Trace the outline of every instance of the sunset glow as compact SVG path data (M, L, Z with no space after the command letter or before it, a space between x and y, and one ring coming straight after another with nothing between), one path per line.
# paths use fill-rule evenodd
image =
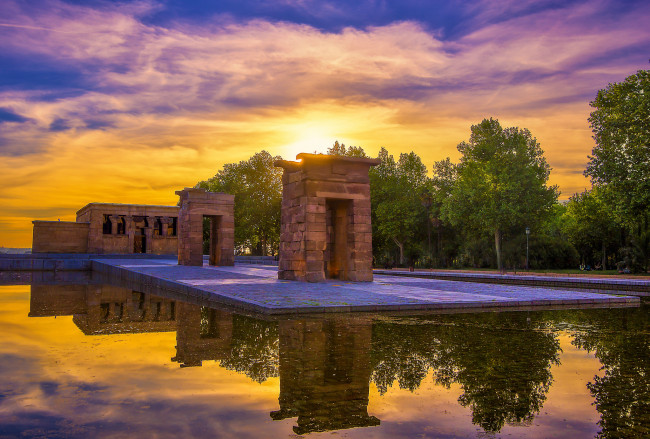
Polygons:
M590 185L582 173L594 143L587 119L597 90L648 66L650 4L643 2L596 1L592 2L515 1L491 2L343 2L339 1L217 2L210 7L171 1L78 2L57 0L26 2L7 0L0 5L0 166L0 247L31 247L31 220L74 220L76 210L90 202L176 204L175 191L212 176L226 163L244 160L263 149L292 161L299 152L323 152L336 141L362 147L373 157L382 146L392 154L415 151L427 166L448 156L457 160L456 145L469 137L470 127L485 117L498 118L503 126L528 127L540 143L552 168L551 183L560 185L561 200Z

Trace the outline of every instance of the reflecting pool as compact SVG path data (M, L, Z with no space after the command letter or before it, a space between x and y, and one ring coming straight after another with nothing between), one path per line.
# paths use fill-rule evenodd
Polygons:
M591 438L650 437L650 329L648 304L638 308L460 314L380 315L361 314L282 317L247 315L169 296L165 297L89 280L85 283L49 282L0 287L0 437L201 437L234 438L291 437L298 435L388 438L545 437Z

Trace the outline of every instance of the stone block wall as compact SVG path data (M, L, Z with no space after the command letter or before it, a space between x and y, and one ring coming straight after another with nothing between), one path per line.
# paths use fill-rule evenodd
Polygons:
M54 221L39 221L33 221L33 236L32 253L86 253L88 249L89 223Z
M377 159L356 158L311 154L298 154L300 162L278 161L275 165L284 168L279 265L278 277L282 279L318 282L330 278L352 281L372 281L372 236L370 206L369 168L380 163Z
M177 236L173 232L173 225L177 220L179 210L178 206L166 206L108 203L89 203L77 212L77 222L90 222L88 241L88 252L100 254L126 254L137 253L160 254L177 254Z
M203 189L191 188L186 188L181 191L175 191L180 198L180 208L178 220L178 264L183 265L203 266L203 217L209 217L211 221L210 257L209 261L210 265L230 266L234 265L234 195L210 192Z

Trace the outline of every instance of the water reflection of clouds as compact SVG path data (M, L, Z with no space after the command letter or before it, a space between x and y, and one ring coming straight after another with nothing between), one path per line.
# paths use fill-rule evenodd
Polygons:
M373 417L381 419L380 427L345 430L346 437L409 437L426 432L439 437L475 437L480 426L508 437L593 437L598 430L598 413L586 385L596 376L606 376L618 367L599 372L600 361L574 340L577 329L592 349L608 348L596 355L616 354L620 340L612 328L624 321L634 348L642 350L647 319L640 309L438 315L376 320L367 316L351 315L312 319L295 317L272 322L201 307L177 302L178 332L84 336L69 317L28 318L26 287L0 287L0 331L6 336L0 348L0 434L46 432L68 437L132 435L240 437L287 436L295 422L302 429L318 426L354 426L336 402L356 400L352 408L373 426ZM82 289L63 286L59 289L33 288L33 296L69 298L68 289L95 302ZM268 415L279 406L292 418L273 422ZM634 367L645 368L646 353L628 349L625 353L638 355ZM102 300L121 298L113 286L103 291ZM617 407L619 394L599 394L613 407ZM47 307L47 301L31 302L42 310L61 312L62 308ZM191 365L204 367L181 367L171 356L180 355ZM317 419L322 413L330 413L329 424ZM631 380L627 385L641 396L644 388L634 388ZM343 390L347 398L330 398ZM300 423L300 412L311 424Z

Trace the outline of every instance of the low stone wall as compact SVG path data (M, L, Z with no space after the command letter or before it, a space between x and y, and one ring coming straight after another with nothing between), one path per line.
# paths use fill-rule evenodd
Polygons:
M235 258L235 263L240 264L250 264L265 265L278 266L278 260L273 256L250 256L252 255L241 256L237 255Z
M620 291L630 295L641 296L650 296L650 280L601 278L597 276L589 277L559 277L527 275L506 275L487 273L443 272L437 271L431 272L421 271L409 272L397 270L387 270L375 269L375 275L382 275L454 281L509 285L556 288L569 290L574 289L584 289L607 292Z
M125 255L117 254L108 255L102 254L52 253L42 253L38 254L6 254L0 255L0 272L33 271L85 271L91 269L91 260L99 258L104 259L127 258L131 259L175 259L175 257L168 255L134 254Z
M89 223L85 223L54 221L33 221L33 238L32 253L86 253L88 250L88 245Z

